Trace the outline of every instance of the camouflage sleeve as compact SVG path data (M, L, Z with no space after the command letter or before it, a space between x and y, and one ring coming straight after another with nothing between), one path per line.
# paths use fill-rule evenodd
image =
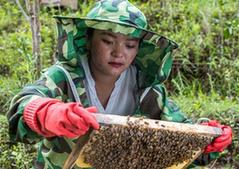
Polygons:
M178 122L187 123L191 123L191 120L186 117L186 116L173 101L167 98L165 88L161 85L155 85L157 86L146 88L140 98L140 111L145 114L150 118L154 119L158 119L168 121Z
M9 123L9 131L10 137L12 141L21 141L27 143L31 143L38 142L41 138L42 137L38 135L29 128L26 124L23 119L23 115L24 107L31 101L40 97L58 98L59 99L63 101L64 101L64 96L66 95L62 92L65 91L65 79L63 74L59 71L53 67L51 67L44 73L42 75L40 79L34 83L30 85L25 86L22 91L15 96L12 101L7 116Z

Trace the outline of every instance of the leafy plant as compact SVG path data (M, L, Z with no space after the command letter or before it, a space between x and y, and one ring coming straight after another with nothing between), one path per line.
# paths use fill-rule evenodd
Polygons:
M27 169L31 168L32 164L33 157L37 156L36 155L36 150L33 146L29 145L24 145L26 144L20 143L14 144L10 142L8 132L8 125L6 117L2 115L0 115L0 155L1 153L0 160L0 168L9 169L15 169L13 168L19 169L19 168L23 169Z

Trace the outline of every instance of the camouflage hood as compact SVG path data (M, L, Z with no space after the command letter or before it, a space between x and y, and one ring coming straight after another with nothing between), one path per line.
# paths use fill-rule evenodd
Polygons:
M102 30L109 30L116 33L121 33L128 36L141 39L139 51L133 64L138 68L139 88L161 83L166 80L170 72L172 64L172 51L177 48L177 44L174 42L156 33L147 30L147 23L146 18L141 11L126 0L103 0L96 3L95 7L88 13L87 17L74 17L56 16L58 32L58 52L57 57L60 62L65 64L69 67L80 67L80 57L87 54L86 43L87 39L86 37L87 29L90 28Z

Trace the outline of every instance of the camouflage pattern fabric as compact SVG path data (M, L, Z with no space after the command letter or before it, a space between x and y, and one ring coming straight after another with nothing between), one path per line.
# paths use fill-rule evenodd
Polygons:
M95 7L92 9L86 18L68 17L57 16L56 18L58 33L57 65L63 66L70 74L82 103L85 107L89 106L89 102L87 98L83 81L85 77L84 71L81 65L79 58L88 54L86 48L86 34L88 28L108 30L118 33L122 33L126 35L142 39L138 54L133 64L137 67L137 78L139 90L138 93L141 98L141 102L135 111L135 115L144 115L150 118L166 120L178 122L190 122L172 101L167 100L165 89L162 84L168 77L171 69L172 61L172 50L178 47L174 42L164 37L152 32L146 30L147 26L146 18L142 12L126 0L104 0L96 3ZM40 79L33 84L27 86L17 95L13 98L10 109L7 115L9 122L9 130L12 141L20 141L33 144L39 142L38 156L36 161L33 166L38 169L60 169L64 164L76 140L62 137L55 137L46 139L32 131L25 123L23 119L23 112L24 108L30 101L40 97L47 97L60 99L64 102L70 102L75 101L69 84L65 75L57 66L53 65L43 73ZM73 168L77 169L80 168L76 166Z

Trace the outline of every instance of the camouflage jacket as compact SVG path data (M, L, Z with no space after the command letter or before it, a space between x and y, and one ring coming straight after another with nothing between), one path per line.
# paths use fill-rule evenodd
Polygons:
M11 107L7 115L9 120L9 130L12 141L21 141L27 143L39 143L37 160L34 164L35 168L44 169L60 169L64 164L75 143L75 140L62 137L54 137L46 139L32 131L26 124L23 119L23 111L25 106L31 101L37 98L42 97L56 98L66 102L70 102L75 101L73 95L70 85L64 72L55 65L60 65L68 71L76 87L80 100L85 107L89 106L89 102L86 93L83 81L85 77L84 71L79 58L83 56L87 56L86 41L87 28L106 30L123 33L123 34L141 39L140 49L133 64L137 67L137 77L138 93L139 97L147 91L146 95L142 98L135 111L135 114L145 115L151 118L179 122L190 122L174 103L167 99L165 90L162 84L167 78L170 72L172 64L172 51L177 48L176 43L164 37L150 31L146 30L147 24L145 17L138 9L127 1L123 0L115 0L113 1L105 0L96 3L96 5L89 13L86 18L74 17L65 17L57 16L56 19L58 31L58 41L57 56L58 62L43 72L41 78L33 84L28 85L18 94L12 99ZM79 168L77 165L73 168Z

